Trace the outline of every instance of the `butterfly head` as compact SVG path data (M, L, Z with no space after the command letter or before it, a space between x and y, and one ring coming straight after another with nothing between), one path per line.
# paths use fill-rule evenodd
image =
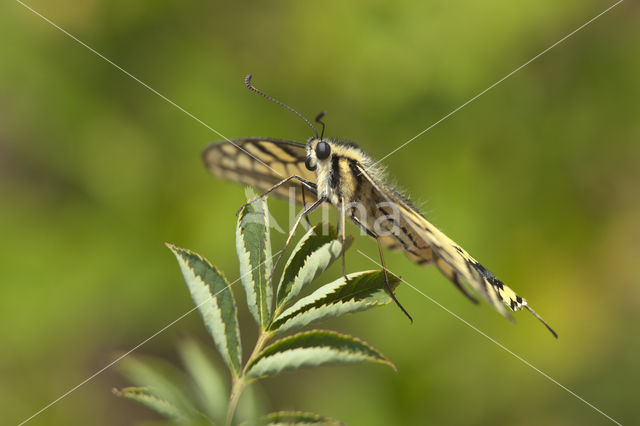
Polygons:
M306 168L311 171L315 171L318 167L327 167L330 163L332 151L332 145L329 140L313 137L306 143L307 156L305 162Z

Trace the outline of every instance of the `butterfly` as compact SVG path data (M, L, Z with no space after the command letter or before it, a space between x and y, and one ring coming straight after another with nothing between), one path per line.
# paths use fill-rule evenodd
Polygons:
M204 164L213 175L223 179L252 186L266 192L256 198L267 197L270 193L287 199L293 193L297 202L306 206L294 225L285 246L303 217L324 203L329 203L338 208L343 241L345 237L345 221L348 217L368 235L377 240L383 267L386 276L382 247L405 252L409 259L421 266L434 265L466 296L475 303L479 303L473 291L481 296L500 313L511 319L509 311L529 310L557 338L556 332L516 293L497 278L462 248L427 220L411 201L389 183L381 167L354 143L324 137L323 113L315 118L323 127L320 137L313 125L295 110L263 93L251 85L249 74L245 82L250 89L296 113L308 123L316 133L305 144L278 139L252 137L214 143L206 147L202 153ZM410 316L388 288L392 298L409 318ZM343 275L345 270L343 252Z

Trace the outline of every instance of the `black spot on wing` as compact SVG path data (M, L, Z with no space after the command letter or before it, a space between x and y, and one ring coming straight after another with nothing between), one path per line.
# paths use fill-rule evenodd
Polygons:
M481 264L477 262L469 262L478 273L483 277L497 290L501 290L504 288L504 284ZM502 300L502 295L498 292L496 292L499 299Z

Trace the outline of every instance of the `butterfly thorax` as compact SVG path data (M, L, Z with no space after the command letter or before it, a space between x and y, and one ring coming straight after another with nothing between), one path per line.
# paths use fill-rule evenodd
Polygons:
M324 197L331 203L338 206L341 201L347 204L357 202L361 199L361 187L362 177L357 167L366 167L372 163L371 159L354 143L338 141L326 138L322 140L330 145L330 155L324 159L319 159L316 153L316 147L321 139L313 137L306 144L307 155L310 159L310 164L315 167L315 171L317 178L318 197Z

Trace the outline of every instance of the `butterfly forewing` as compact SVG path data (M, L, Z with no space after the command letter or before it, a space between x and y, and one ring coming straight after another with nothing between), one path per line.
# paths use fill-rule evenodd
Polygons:
M388 233L382 241L388 246L403 249L411 260L421 265L433 263L461 290L473 300L473 296L460 280L461 278L486 299L501 313L509 316L502 301L514 310L519 310L522 299L491 274L464 250L424 218L418 210L396 193L374 178L361 164L358 169L370 187L371 193L366 203L377 206L375 210L369 207L370 213L375 213L375 218L368 218L368 226L375 226L377 220L377 227ZM507 295L512 296L515 303L504 299ZM385 215L388 220L382 220Z
M305 145L300 143L268 138L246 138L213 143L206 147L202 154L205 165L212 174L226 180L244 184L266 191L289 176L297 175L309 181L315 185L316 175L305 168L304 162L306 157ZM295 200L302 204L302 193L300 183L293 181L276 189L273 193L281 197L289 199L290 193L290 188L295 188ZM305 202L312 202L317 199L315 193L305 189Z

